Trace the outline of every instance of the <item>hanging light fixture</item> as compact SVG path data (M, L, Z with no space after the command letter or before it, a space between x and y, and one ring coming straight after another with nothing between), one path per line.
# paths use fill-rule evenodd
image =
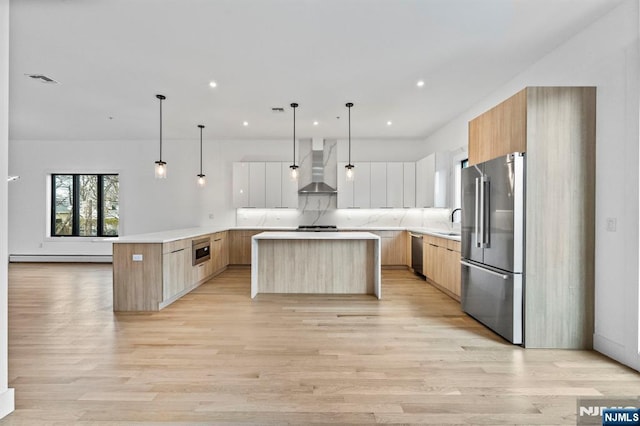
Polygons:
M198 178L197 182L198 186L203 187L205 186L206 182L205 176L202 171L202 163L203 153L202 149L203 145L202 138L202 132L205 126L200 124L197 128L200 128L200 172L197 176Z
M354 177L354 166L351 162L351 139L350 116L350 111L354 104L350 102L345 104L349 111L348 120L349 132L348 136L349 150L349 159L348 163L345 167L346 175L346 181L353 181Z
M291 171L290 172L290 176L293 181L297 180L298 174L298 170L299 166L296 163L295 149L296 145L296 140L295 129L296 131L295 122L295 112L298 105L297 103L291 103L290 105L293 109L293 163L290 167Z
M163 95L158 94L155 98L158 98L160 102L160 139L159 137L160 145L160 153L159 160L155 162L155 179L162 179L166 178L167 172L166 162L162 161L162 101L167 98Z

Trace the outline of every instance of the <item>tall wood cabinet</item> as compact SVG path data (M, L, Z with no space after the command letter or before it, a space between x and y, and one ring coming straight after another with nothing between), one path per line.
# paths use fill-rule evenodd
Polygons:
M524 337L525 347L552 348L592 348L594 327L595 196L595 147L596 87L528 87L469 123L469 161L473 164L516 151L526 152L525 205L525 250Z
M527 136L526 132L527 104L527 89L524 89L473 120L469 124L469 138L468 155L469 165L477 164L514 152L526 152Z

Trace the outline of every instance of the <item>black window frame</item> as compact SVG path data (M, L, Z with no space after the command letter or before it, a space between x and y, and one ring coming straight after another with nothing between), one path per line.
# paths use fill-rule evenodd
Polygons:
M104 176L120 176L116 173L53 173L51 176L51 215L50 236L58 238L73 237L87 238L106 237L118 237L119 231L115 234L104 234ZM80 176L97 176L97 235L80 235ZM56 176L72 176L73 187L72 194L73 203L72 210L72 233L68 235L60 235L56 234Z

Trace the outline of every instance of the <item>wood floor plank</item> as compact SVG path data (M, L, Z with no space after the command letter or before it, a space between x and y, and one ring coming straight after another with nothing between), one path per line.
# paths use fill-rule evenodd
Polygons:
M383 300L365 295L334 296L261 294L250 300L250 268L232 267L158 313L113 313L112 308L112 274L111 265L71 264L11 264L9 271L9 385L16 389L16 411L0 421L0 425L81 424L274 424L506 424L576 424L576 398L583 396L640 396L640 374L592 351L524 349L508 343L462 312L458 303L406 270L383 270Z

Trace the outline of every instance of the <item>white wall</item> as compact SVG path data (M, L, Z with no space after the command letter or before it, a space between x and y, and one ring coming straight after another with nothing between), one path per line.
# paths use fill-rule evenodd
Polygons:
M8 284L7 261L8 257L7 244L8 214L7 203L8 199L7 195L8 191L6 176L8 176L8 117L9 107L8 103L9 75L9 0L0 0L0 419L14 410L14 396L13 389L8 388Z
M638 268L639 264L638 235L638 208L639 182L638 163L639 119L638 92L639 60L638 1L628 0L544 57L531 67L492 93L427 139L428 149L435 150L448 146L452 148L467 140L468 121L527 86L550 86L572 85L597 86L597 101L596 232L596 313L594 343L596 349L639 370L640 360L638 356ZM617 218L617 232L606 232L606 218Z
M20 175L20 179L12 183L9 190L9 220L11 225L9 233L9 254L80 254L111 255L111 243L74 238L48 238L49 211L47 202L50 192L46 177L52 173L118 173L120 177L120 212L121 220L120 235L126 235L197 226L199 220L198 191L194 183L199 165L197 156L199 151L198 141L163 141L163 158L168 164L168 177L164 180L155 180L154 175L154 163L158 155L158 141L10 141L9 154L9 174Z

